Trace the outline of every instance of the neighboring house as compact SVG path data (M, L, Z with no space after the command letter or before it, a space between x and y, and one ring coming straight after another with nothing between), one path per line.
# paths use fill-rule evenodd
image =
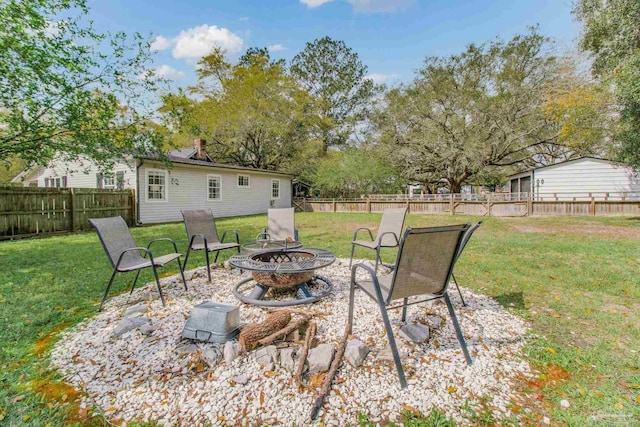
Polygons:
M636 193L635 197L640 196L640 186L637 173L631 168L611 161L590 157L580 158L537 168L509 176L511 193L532 193L534 199L547 199L551 197L567 200L572 199L586 199L593 196L598 198L632 196L627 193Z
M101 172L96 165L86 159L75 162L55 162L49 167L38 167L22 173L11 181L20 182L27 186L53 187L135 189L138 223L154 223L182 221L181 209L212 209L216 218L265 213L269 207L292 207L292 175L279 172L215 163L206 152L206 140L194 140L194 148L172 151L167 156L170 167L158 157L150 156L117 162L112 172Z

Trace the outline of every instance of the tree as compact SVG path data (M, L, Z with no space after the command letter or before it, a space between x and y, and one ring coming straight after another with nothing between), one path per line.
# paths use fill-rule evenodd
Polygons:
M529 34L517 36L505 43L499 40L479 46L471 45L461 54L448 57L429 57L413 82L389 91L385 98L386 108L379 112L374 122L380 143L390 159L402 172L404 177L428 185L440 179L445 179L452 193L459 192L463 183L490 167L515 165L533 157L547 146L559 146L557 129L549 123L543 111L547 86L557 75L557 61L554 57L545 55L544 50L549 41L532 29Z
M293 58L291 65L291 72L314 98L316 103L320 120L317 123L318 134L322 142L322 149L325 154L330 147L344 147L355 131L357 125L365 120L371 112L374 98L381 88L375 85L372 80L366 78L367 68L359 59L357 54L342 41L337 41L325 37L306 44L305 49Z
M363 194L392 193L402 189L405 181L398 179L397 171L387 162L378 156L376 152L369 147L361 147L357 149L353 148L342 151L330 150L324 158L320 160L314 174L310 179L313 183L314 189L319 190L323 197L358 197Z
M580 46L594 57L592 72L606 83L612 83L620 108L621 128L615 137L619 158L636 167L640 167L640 83L640 30L640 3L636 0L577 0L573 12L584 24Z
M137 33L131 39L121 32L111 37L97 32L86 21L88 10L85 0L7 0L0 5L0 114L0 163L12 158L21 159L29 165L46 163L57 155L72 159L85 154L100 164L109 163L120 154L131 151L155 151L159 143L155 133L149 131L146 125L153 111L149 106L154 92L162 81L156 78L139 78L152 75L148 45Z
M195 98L179 93L164 97L165 104L162 110L171 123L170 127L189 137L202 137L211 142L210 154L218 161L249 167L294 172L300 171L313 151L313 145L309 138L309 121L314 120L309 97L286 72L281 61L272 62L266 49L251 48L242 56L237 64L228 63L220 49L215 49L199 62L198 83L192 90Z

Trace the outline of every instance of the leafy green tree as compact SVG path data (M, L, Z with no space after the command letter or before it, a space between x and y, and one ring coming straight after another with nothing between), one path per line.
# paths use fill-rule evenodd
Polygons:
M87 21L88 8L85 0L7 0L0 3L0 144L0 163L12 158L23 159L28 165L45 164L58 154L72 159L82 154L91 157L99 163L111 162L114 157L131 150L152 151L159 145L156 135L145 125L153 111L149 106L153 92L159 87L160 79L139 77L152 75L148 45L138 34L130 38L122 33L109 36L96 32Z
M489 167L515 165L533 157L547 146L558 146L558 129L550 124L543 112L548 84L557 76L557 59L543 53L549 41L532 29L529 34L516 36L507 43L499 40L479 46L471 45L461 54L448 57L429 57L413 82L387 92L384 102L385 108L378 113L374 122L381 146L406 179L427 184L439 179L445 179L451 192L459 192L462 184Z
M636 0L577 0L573 12L584 24L580 46L594 56L592 72L606 83L612 83L619 104L622 128L615 137L620 159L640 168L640 83L640 19L640 3Z
M307 94L286 71L281 61L272 62L266 49L250 48L240 59L237 64L231 64L226 61L220 49L215 49L200 61L198 72L198 84L191 89L193 97L183 92L166 96L162 110L169 121L169 127L177 131L176 138L185 140L195 137L203 137L210 142L209 154L217 161L250 167L293 172L300 172L317 149L309 137L309 123L315 120L310 99Z
M395 193L403 188L405 181L399 179L396 169L378 155L374 150L367 147L353 148L342 151L330 150L325 157L320 160L314 174L310 179L313 183L314 189L318 190L323 197L358 197L365 194Z
M314 98L320 119L317 123L317 133L322 142L322 149L325 154L330 147L344 147L354 133L358 124L366 120L371 113L374 98L381 88L375 85L372 80L366 78L367 68L359 59L357 54L343 42L325 37L306 44L305 49L293 58L290 71Z

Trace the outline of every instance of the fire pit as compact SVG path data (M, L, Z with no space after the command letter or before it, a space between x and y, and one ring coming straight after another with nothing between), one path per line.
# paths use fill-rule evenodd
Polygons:
M245 303L263 306L288 306L311 303L316 301L331 293L332 283L326 278L315 274L315 270L328 266L335 261L335 255L331 252L326 250L310 248L299 248L291 250L268 250L250 254L235 255L229 259L229 264L239 269L251 271L252 277L242 281L235 286L233 292L235 296ZM276 293L279 298L287 294L286 290L295 297L287 299L273 299ZM312 289L320 288L315 293Z

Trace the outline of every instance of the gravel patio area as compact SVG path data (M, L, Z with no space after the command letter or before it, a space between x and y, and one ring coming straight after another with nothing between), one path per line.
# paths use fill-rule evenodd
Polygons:
M207 300L236 305L241 303L232 295L232 287L245 276L221 267L212 271L212 283L207 283L204 267L187 272L189 291L185 292L176 275L161 279L168 305L163 308L151 283L139 288L130 296L128 292L110 299L101 313L65 332L52 353L52 365L62 372L67 382L87 393L80 404L86 407L97 405L111 422L159 420L163 425L308 425L310 411L321 382L311 381L316 388L298 390L287 370L277 364L273 371L264 371L251 352L242 354L228 365L221 357L222 346L192 342L181 339L181 332L193 306ZM362 366L356 368L344 362L318 420L314 424L336 425L357 424L357 414L366 413L373 422L398 421L402 410L415 410L427 414L435 407L465 425L469 409L489 405L497 421L528 411L514 384L517 377L531 375L530 367L521 355L528 327L523 320L511 314L491 298L462 289L469 307L463 308L454 288L449 291L474 362L472 366L466 365L444 302L430 302L409 307L408 323L428 325L432 335L426 344L414 344L400 337L400 310L389 311L410 386L401 391L394 363L383 360L387 341L377 305L361 292L357 292L354 334L371 349ZM334 281L334 294L310 306L295 307L323 314L316 316L318 343L337 343L342 336L347 318L349 291L348 260L338 259L333 265L318 272ZM149 319L144 326L118 336L113 336L125 310L137 304L143 304L138 319ZM240 315L243 324L263 320L266 309L241 304ZM510 410L513 403L522 408L517 413Z

